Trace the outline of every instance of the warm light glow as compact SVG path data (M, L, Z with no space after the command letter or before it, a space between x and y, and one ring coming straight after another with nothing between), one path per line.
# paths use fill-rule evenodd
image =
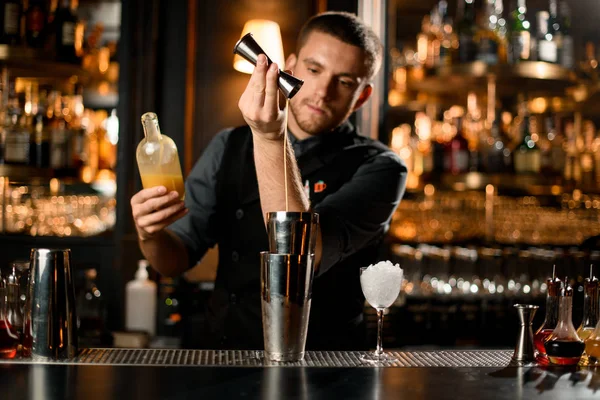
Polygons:
M61 184L59 180L55 178L52 178L49 183L50 192L53 194L55 194L59 192Z
M110 63L110 50L108 47L104 47L99 50L98 55L98 68L101 74L105 74L108 71Z
M546 98L541 97L537 97L530 101L529 108L530 112L536 114L541 114L545 112L548 106L548 102Z
M284 69L284 52L279 25L275 22L267 20L256 19L247 21L240 37L242 37L249 32L251 32L255 40L261 47L273 62L277 63L280 69ZM245 60L240 56L236 54L234 57L234 69L241 72L251 74L254 68L252 64Z
M424 188L424 192L426 196L433 196L435 192L435 188L434 185L430 184L426 184Z

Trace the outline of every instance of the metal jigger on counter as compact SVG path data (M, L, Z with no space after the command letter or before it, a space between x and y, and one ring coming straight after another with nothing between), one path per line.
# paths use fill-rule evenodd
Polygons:
M312 285L314 273L314 255L319 221L318 214L306 212L272 212L267 214L267 230L269 241L269 251L261 252L261 300L265 357L268 361L287 362L303 360L308 328L312 293Z
M537 305L515 304L514 306L517 310L519 318L520 327L514 354L511 360L513 364L524 365L535 362L535 355L534 338L532 324L533 319L536 312L539 307Z
M239 55L254 65L256 66L258 55L263 54L267 57L267 64L270 65L272 61L256 41L251 33L247 33L235 44L233 52ZM279 70L278 85L287 98L290 99L296 94L303 84L303 81L284 71Z
M23 355L36 358L56 360L74 358L78 353L78 341L77 318L75 306L75 294L71 263L71 251L67 249L39 249L31 249L30 262L30 276L24 313L24 328Z

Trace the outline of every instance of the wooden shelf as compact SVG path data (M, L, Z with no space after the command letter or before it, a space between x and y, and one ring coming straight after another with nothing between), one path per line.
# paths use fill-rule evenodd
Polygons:
M72 64L53 61L54 55L40 50L22 47L18 47L5 45L0 45L0 65L8 67L10 76L17 76L21 78L44 78L67 79L76 76L81 79L87 76L87 72L78 64Z
M542 62L523 62L514 65L504 64L491 66L479 61L472 63L441 67L426 71L424 79L409 82L409 89L439 95L454 95L471 91L485 92L489 79L495 79L497 86L497 93L502 96L523 93L531 95L564 95L567 88L577 85L577 79L575 73L558 65Z
M54 177L54 170L47 168L38 168L24 165L20 165L0 164L0 176L8 177L10 180L21 181L29 181L33 179L46 179Z

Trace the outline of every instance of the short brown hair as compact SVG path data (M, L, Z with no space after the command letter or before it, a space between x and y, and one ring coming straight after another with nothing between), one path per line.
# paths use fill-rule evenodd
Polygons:
M297 54L305 44L310 34L315 31L331 35L343 42L357 47L363 50L366 54L368 65L368 77L370 81L380 68L383 53L382 44L379 38L372 29L365 24L362 20L355 15L347 12L337 12L333 11L319 14L312 17L305 23L300 32L297 41Z

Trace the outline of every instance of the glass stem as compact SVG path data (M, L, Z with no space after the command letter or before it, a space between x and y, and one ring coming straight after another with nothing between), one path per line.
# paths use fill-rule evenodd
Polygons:
M377 309L378 326L377 333L377 345L376 352L377 356L379 356L383 354L382 341L383 321L384 315L384 309Z

